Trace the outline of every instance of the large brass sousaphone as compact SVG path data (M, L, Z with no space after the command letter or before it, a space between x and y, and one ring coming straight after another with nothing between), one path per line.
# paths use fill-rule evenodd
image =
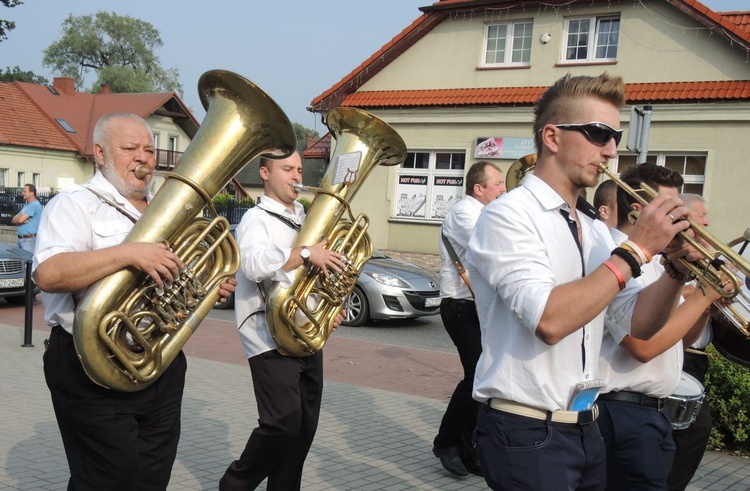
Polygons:
M260 154L281 158L291 155L296 143L293 127L283 112L269 96L247 79L227 71L216 70L203 73L198 84L199 93L207 114L200 128L174 172L164 173L166 180L124 242L166 243L186 264L178 279L161 289L144 273L128 268L100 280L87 289L75 312L74 331L75 347L85 371L94 382L108 388L127 392L140 390L150 385L166 370L218 299L220 285L235 274L239 266L239 251L230 233L228 221L221 216L210 220L196 218L206 205L213 210L211 200L244 165Z
M369 218L363 214L354 217L348 204L373 168L378 165L397 165L406 158L406 147L401 137L387 124L368 112L353 108L335 108L326 115L326 124L337 143L329 166L319 188L299 186L317 193L292 247L315 244L324 237L328 239L328 248L341 254L348 267L340 274L331 273L327 279L316 266L303 266L295 270L294 279L288 288L277 283L268 294L266 304L266 319L268 328L280 352L302 357L311 355L321 350L332 331L334 319L342 309L346 298L354 288L365 263L374 251L368 234Z

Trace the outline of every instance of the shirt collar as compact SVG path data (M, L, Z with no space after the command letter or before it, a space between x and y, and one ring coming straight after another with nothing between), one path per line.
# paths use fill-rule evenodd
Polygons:
M295 201L294 204L295 211L291 212L285 205L265 195L261 195L259 204L262 208L275 213L283 215L285 214L299 218L304 214L304 207L299 202Z
M527 188L547 211L551 210L560 209L570 213L570 208L567 202L552 188L545 182L533 174L529 174L523 179L522 186ZM576 209L591 218L594 219L598 218L598 213L596 209L581 196L579 195L576 205Z
M87 185L119 204L125 206L135 207L123 196L119 192L106 178L102 172L97 169L94 175ZM149 190L146 197L147 204L149 203L155 194Z

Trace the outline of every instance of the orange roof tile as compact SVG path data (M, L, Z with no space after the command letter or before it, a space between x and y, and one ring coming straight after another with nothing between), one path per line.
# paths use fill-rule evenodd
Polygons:
M0 145L10 145L75 152L78 150L74 143L63 134L55 122L46 117L42 111L24 94L17 83L0 83Z
M365 108L464 106L533 105L547 87L543 87L521 87L419 90L371 91L362 91L351 94L344 99L341 105ZM626 97L629 103L668 102L706 102L750 100L750 80L740 81L672 82L626 84Z
M19 87L24 91L28 98L34 101L52 121L59 118L65 120L77 132L68 134L84 156L93 156L92 134L94 125L102 115L113 112L127 112L137 114L145 118L152 114L175 95L171 93L134 93L121 94L113 93L95 94L82 92L62 93L55 94L47 86L29 83L18 83Z
M316 141L313 145L306 149L303 153L304 158L309 159L319 159L328 157L330 152L331 140L332 138L330 132L324 135L323 137Z
M310 110L316 112L324 112L341 104L359 105L359 96L371 103L378 96L374 92L361 96L356 93L358 89L392 61L444 20L451 10L471 10L502 6L509 9L528 9L530 5L540 2L519 2L504 0L441 0L420 9L424 13L410 25L360 65L330 88L312 100ZM750 32L745 14L750 15L750 12L725 13L721 14L711 10L697 0L666 0L671 5L690 16L700 23L716 30L731 41L730 45L737 49L750 50ZM437 96L441 105L451 104L447 99L451 97L468 100L471 96L462 92L469 89L444 89L442 94L437 94L433 91L388 91L389 106L394 107L394 97L405 97L407 101L406 105L413 105L415 100ZM599 0L548 0L545 5L580 3L587 5ZM478 89L482 95L491 99L493 95L485 91L498 89ZM508 94L504 93L502 98L510 98Z
M746 11L742 12L722 12L721 14L723 18L743 29L748 32L750 32L750 11Z

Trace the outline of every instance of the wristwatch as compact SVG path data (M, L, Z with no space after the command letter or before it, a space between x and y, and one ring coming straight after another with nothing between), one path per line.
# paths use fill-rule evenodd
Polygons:
M310 255L310 251L306 246L302 246L299 253L304 263L308 263L309 261Z

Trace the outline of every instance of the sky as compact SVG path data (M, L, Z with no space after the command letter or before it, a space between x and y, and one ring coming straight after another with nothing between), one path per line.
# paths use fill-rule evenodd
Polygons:
M207 1L161 0L150 1L140 0L25 0L23 4L13 8L0 7L0 19L16 21L16 27L0 45L0 69L19 67L52 80L55 74L42 65L43 50L59 38L62 23L70 15L88 15L104 10L150 22L161 35L163 46L155 51L164 69L177 69L183 89L182 99L200 122L206 114L198 98L197 84L201 74L214 68L233 71L247 78L263 89L282 109L291 121L316 130L322 135L326 132L318 117L306 110L311 101L353 70L420 16L419 7L432 4L434 0L303 0L295 1L211 0ZM705 5L716 11L750 10L750 0L701 0ZM94 79L86 79L88 88Z

